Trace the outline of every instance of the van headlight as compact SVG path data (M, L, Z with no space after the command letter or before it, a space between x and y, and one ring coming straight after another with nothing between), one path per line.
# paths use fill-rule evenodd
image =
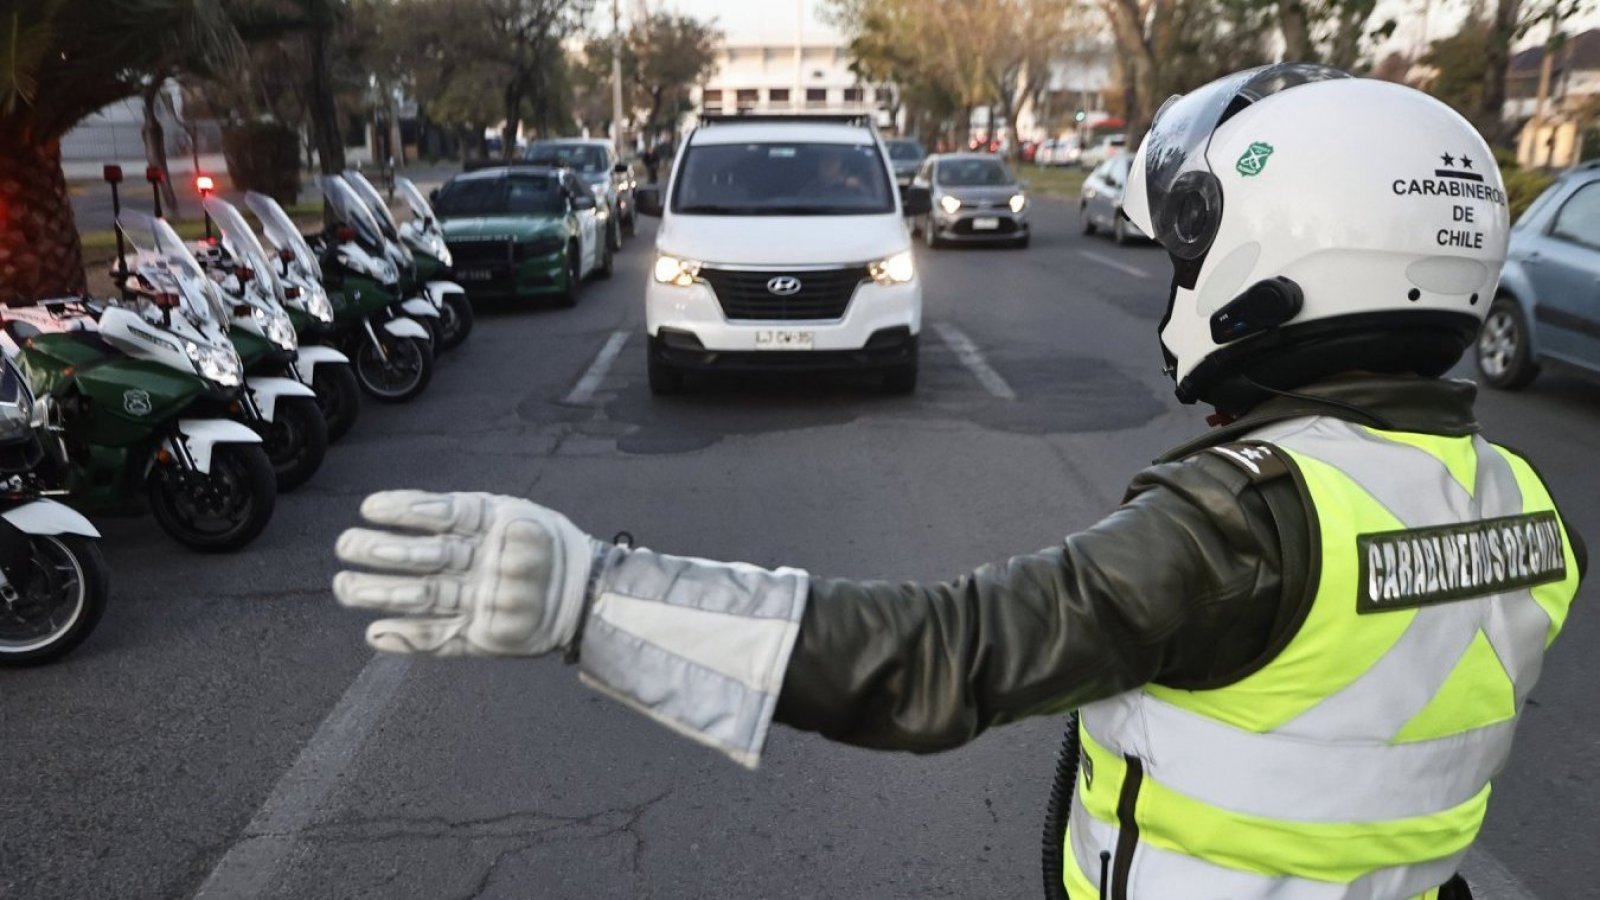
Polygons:
M699 262L685 260L666 254L658 254L654 267L654 280L659 283L685 287L693 286L701 266Z
M958 212L962 205L960 200L953 196L949 195L945 195L940 198L939 204L942 210L947 214L953 215Z
M1009 206L1013 213L1020 214L1027 205L1026 196L1020 192L1010 197Z
M184 346L186 353L202 377L225 387L236 387L242 383L242 364L236 351L231 348L222 348L198 344L189 340Z
M903 284L911 282L915 276L914 257L909 249L883 259L869 263L869 273L875 282L881 285Z

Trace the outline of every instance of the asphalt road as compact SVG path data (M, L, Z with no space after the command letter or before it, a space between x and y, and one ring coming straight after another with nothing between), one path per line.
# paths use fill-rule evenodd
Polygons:
M535 496L602 537L624 529L656 549L859 577L933 580L1052 543L1110 510L1142 464L1202 428L1201 411L1177 405L1159 368L1154 333L1166 292L1160 252L1079 236L1068 208L1045 201L1032 250L918 251L928 289L922 389L912 398L891 398L851 379L711 384L688 396L655 401L645 389L640 293L648 262L648 234L632 240L612 281L592 284L579 308L486 310L468 344L445 359L427 395L407 407L371 407L312 483L279 501L277 521L248 553L210 558L181 551L144 519L104 522L116 589L102 628L72 659L48 669L0 673L0 896L7 898L182 897L353 898L1038 897L1039 827L1062 722L1040 719L998 730L955 752L926 757L860 751L777 728L759 772L746 772L586 690L560 661L376 660L360 640L367 617L338 608L328 594L336 533L355 522L358 499L378 488L476 489ZM1600 898L1592 870L1600 836L1600 712L1594 686L1600 615L1590 586L1548 662L1469 872L1490 900ZM1594 460L1600 447L1600 385L1550 372L1522 395L1486 394L1479 411L1492 436L1532 454L1592 547L1600 541ZM613 366L595 369L604 347L625 340Z

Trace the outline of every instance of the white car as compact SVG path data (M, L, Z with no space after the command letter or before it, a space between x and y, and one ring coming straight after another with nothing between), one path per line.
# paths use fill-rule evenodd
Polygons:
M1087 170L1095 169L1107 160L1123 152L1126 148L1126 135L1118 133L1104 136L1099 141L1085 149L1079 154L1078 162L1081 167Z
M904 205L885 149L870 120L847 117L741 117L725 119L707 117L682 145L666 188L640 187L637 206L641 214L662 216L646 298L649 386L657 395L682 390L687 372L848 369L881 372L886 389L903 394L916 389L923 298L905 218L928 213L928 191L907 187Z

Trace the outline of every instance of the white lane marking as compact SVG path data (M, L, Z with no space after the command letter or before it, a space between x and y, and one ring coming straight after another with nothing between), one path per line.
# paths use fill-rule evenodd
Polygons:
M1461 868L1461 874L1468 882L1474 897L1480 900L1538 900L1535 894L1488 852L1475 847L1468 852Z
M195 900L256 897L263 895L297 846L299 834L310 824L375 725L380 722L410 666L411 657L378 654L366 664L252 818L237 842L228 850L196 894Z
M1001 375L990 366L976 345L966 334L947 322L936 322L931 324L939 336L989 393L1000 399L1011 401L1018 399L1016 393Z
M1151 277L1149 273L1137 267L1093 251L1080 249L1078 253L1084 257L1136 277L1147 278Z
M610 336L577 384L567 396L564 402L571 405L584 405L590 402L595 392L602 384L609 370L631 335L631 330L625 329L616 331Z

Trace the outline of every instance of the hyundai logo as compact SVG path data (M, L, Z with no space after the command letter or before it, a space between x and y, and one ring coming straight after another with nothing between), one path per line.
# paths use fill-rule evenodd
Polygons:
M777 296L790 296L799 292L803 286L800 280L791 276L780 276L770 279L767 283L767 288L770 293Z

